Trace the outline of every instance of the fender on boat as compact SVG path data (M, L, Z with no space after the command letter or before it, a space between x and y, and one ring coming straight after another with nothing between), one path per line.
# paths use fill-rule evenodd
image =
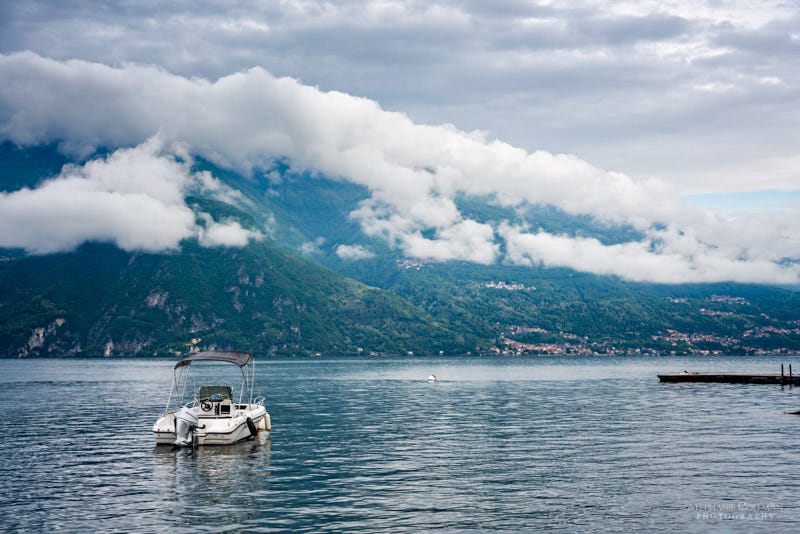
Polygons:
M258 429L253 421L250 417L247 417L246 422L251 435L252 436L256 436L258 432Z
M257 426L260 431L271 431L271 424L270 417L269 413L265 412L263 416L258 419Z

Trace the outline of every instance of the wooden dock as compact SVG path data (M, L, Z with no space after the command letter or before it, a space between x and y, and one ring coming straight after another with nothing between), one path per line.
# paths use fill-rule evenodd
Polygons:
M793 375L791 365L789 367L789 373L785 375L783 364L781 367L781 373L769 374L742 374L710 373L698 373L685 371L678 374L661 374L657 375L661 382L678 383L721 383L744 384L772 384L800 386L800 376Z

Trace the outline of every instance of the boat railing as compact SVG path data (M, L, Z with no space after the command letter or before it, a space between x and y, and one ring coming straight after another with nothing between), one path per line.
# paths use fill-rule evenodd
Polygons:
M190 371L191 365L187 364L180 364L175 366L172 384L165 408L165 413L173 412L172 403L176 401L178 408L182 405L191 408L199 406L202 400L199 392L203 387L207 388L206 391L211 392L211 388L216 388L220 386L203 386L197 387L195 374ZM265 396L256 396L255 363L252 359L241 367L242 380L238 392L238 402L234 402L235 392L234 388L227 386L227 392L226 397L230 399L233 407L234 415L238 415L250 405L263 405L265 401ZM192 395L194 391L194 398L187 403L183 404L188 395Z

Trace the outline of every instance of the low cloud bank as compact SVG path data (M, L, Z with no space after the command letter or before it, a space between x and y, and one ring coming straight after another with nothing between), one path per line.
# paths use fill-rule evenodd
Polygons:
M105 158L89 161L81 166L69 165L56 177L35 188L0 194L0 214L4 223L0 226L0 247L19 247L37 255L72 250L85 241L111 242L123 249L159 252L177 248L182 240L197 237L203 246L244 246L249 239L259 239L260 233L242 228L237 222L215 222L209 214L195 212L183 202L185 195L192 190L224 190L223 186L206 173L191 173L185 150L178 146L165 146L159 137L154 137L131 149L119 149Z
M596 239L588 238L574 238L541 232L528 232L505 225L501 232L507 241L507 257L509 262L520 265L541 265L549 267L563 267L603 275L616 275L631 281L668 283L705 282L717 282L721 280L734 280L745 283L762 283L766 281L789 284L797 283L797 271L763 259L741 259L717 253L710 247L695 242L689 245L693 248L704 248L695 254L688 254L673 243L654 251L653 242L631 242L605 246Z
M442 260L458 259L487 264L499 261L527 265L556 265L629 279L669 283L724 281L798 283L800 268L784 259L800 259L800 216L794 211L780 218L759 217L737 220L680 203L665 184L656 180L636 181L625 175L599 169L573 156L538 151L530 153L499 141L490 141L480 132L462 132L451 126L415 125L406 115L382 110L376 102L336 92L324 92L289 78L277 78L259 67L212 81L176 76L155 67L134 65L117 68L81 61L56 62L29 52L0 56L0 78L9 81L0 86L0 137L24 146L57 141L65 152L84 156L97 147L135 147L157 133L161 138L184 143L189 151L243 172L268 169L276 158L288 159L295 169L320 173L366 186L372 193L351 215L368 235L378 237L410 256ZM64 208L57 219L80 228L71 234L73 242L105 236L123 246L156 250L184 236L200 234L189 209L173 196L189 178L172 181L157 172L141 192L91 186L87 205L107 207L95 217L81 217ZM503 222L489 224L472 219L455 205L457 196L491 198L496 204L511 208L533 204L554 205L568 214L588 215L606 223L630 224L646 236L643 241L606 246L592 239L557 236ZM138 232L111 232L100 216L107 217L112 196L118 209L137 221L136 210L149 210L159 222ZM21 218L37 204L29 198L47 193L47 184L36 190L16 192L3 197L0 212ZM203 233L208 243L241 237L240 227ZM27 242L45 243L46 226L35 219L26 223L39 226ZM60 184L76 194L83 189L64 175ZM128 154L152 159L140 145ZM24 246L32 251L47 252L58 248ZM340 255L357 255L357 250L344 248Z

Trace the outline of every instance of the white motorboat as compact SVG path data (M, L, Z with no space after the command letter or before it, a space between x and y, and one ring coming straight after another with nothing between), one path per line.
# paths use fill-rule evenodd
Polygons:
M223 351L207 351L193 354L177 363L174 368L174 377L164 414L154 423L153 432L157 444L172 444L180 446L227 445L254 437L260 432L268 434L271 429L270 415L264 406L264 396L255 396L255 363L251 354L247 352ZM197 386L198 374L207 375L208 368L205 373L190 372L192 366L207 362L227 363L237 365L241 371L241 384L237 398L231 385L212 382Z

